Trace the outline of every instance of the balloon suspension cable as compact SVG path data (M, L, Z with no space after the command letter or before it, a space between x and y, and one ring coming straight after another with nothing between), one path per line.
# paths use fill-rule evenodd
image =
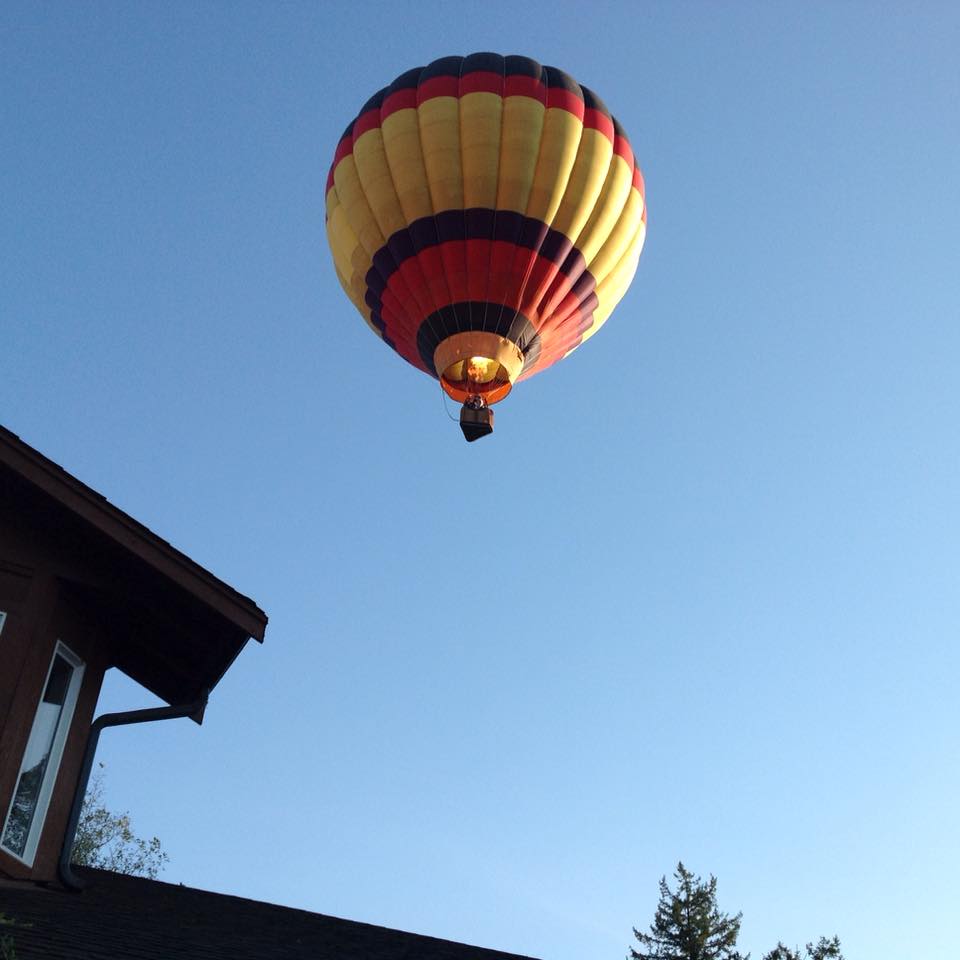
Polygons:
M441 383L438 381L441 391L442 402L444 410L449 419L453 420L455 422L459 422L459 417L451 413L448 405L449 398Z

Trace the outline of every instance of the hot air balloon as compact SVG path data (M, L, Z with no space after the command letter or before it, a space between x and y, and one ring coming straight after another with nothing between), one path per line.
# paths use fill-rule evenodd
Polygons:
M326 186L326 229L339 282L374 333L409 363L438 380L446 394L463 405L459 421L468 442L493 431L492 405L507 397L515 383L541 372L576 349L602 326L634 277L646 230L644 183L626 134L598 97L563 72L524 57L479 53L464 57L446 57L408 71L370 98L347 128L336 149Z

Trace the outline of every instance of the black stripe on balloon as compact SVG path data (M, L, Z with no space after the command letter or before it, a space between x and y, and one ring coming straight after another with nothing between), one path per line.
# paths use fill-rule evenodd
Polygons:
M540 80L542 73L542 67L536 60L522 56L514 55L505 56L505 76L525 76Z
M380 333L382 339L392 349L396 350L396 344L385 332L385 322L379 312L375 311L371 311L370 320L373 325Z
M540 80L544 70L538 62L526 57L514 55L503 57L493 53L480 52L472 54L464 58L456 57L447 57L439 59L424 67L419 67L406 71L395 79L386 90L387 96L402 90L415 89L423 82L434 77L443 76L461 77L475 71L485 71L495 73L500 73L506 77L517 76L525 76ZM563 79L571 85L575 82L564 74Z
M439 311L432 314L421 323L417 335L417 348L421 359L428 370L438 376L434 362L434 354L438 345L449 336L469 330L483 331L495 333L515 343L524 355L525 367L535 364L540 355L541 345L539 335L528 318L509 309L505 305L482 301L466 301L452 305L455 313L461 320L458 325L447 312ZM499 317L496 327L491 328L489 317ZM487 318L485 327L483 318Z
M465 76L472 72L479 71L502 74L504 70L504 57L498 54L487 52L473 53L464 58L461 70L461 76Z
M427 80L438 77L464 77L475 71L498 73L505 77L525 76L540 80L549 88L565 90L583 100L587 108L595 109L614 121L616 135L626 138L626 134L599 97L586 87L581 87L573 77L555 67L543 67L536 61L526 57L514 55L503 57L497 54L486 52L479 52L463 57L453 56L441 58L424 67L419 67L406 71L368 100L355 119L372 109L381 106L386 97L401 90L414 89ZM352 134L352 121L344 135Z
M424 249L450 241L485 240L506 242L532 251L557 265L565 276L579 275L578 286L587 276L592 287L593 278L586 271L585 259L567 235L551 228L541 221L512 211L473 208L466 210L452 210L414 221L408 227L393 234L374 256L372 266L365 277L367 288L366 303L379 312L381 296L394 272L408 259Z
M390 89L385 87L380 89L368 99L359 112L356 119L358 119L370 110L380 107Z
M580 85L570 75L553 66L545 66L543 69L544 81L549 88L562 89L576 96L581 99L585 99Z
M464 58L459 56L448 56L434 61L424 68L420 76L420 84L432 78L438 77L449 76L459 78L461 71L461 65Z
M420 66L407 71L395 79L390 86L388 93L392 94L400 90L409 89L415 89L419 84L420 78L426 67Z
M602 99L597 96L593 91L586 87L581 86L581 90L586 108L596 110L601 114L616 123Z
M503 57L494 53L480 52L471 54L464 58L458 57L446 57L435 61L425 67L418 67L407 71L395 79L388 88L388 93L393 93L400 90L416 88L423 81L439 76L447 76L460 77L474 71L482 71L501 73L505 76L525 76L541 79L542 67L538 62L526 57L514 55ZM574 83L571 78L563 75L568 83Z

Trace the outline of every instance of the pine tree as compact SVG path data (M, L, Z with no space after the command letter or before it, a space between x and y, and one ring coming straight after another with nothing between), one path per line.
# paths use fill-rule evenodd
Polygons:
M799 949L792 950L781 942L771 951L764 955L763 960L844 960L840 947L839 937L835 936L831 939L822 936L817 944L807 943L805 954L801 955Z
M671 890L665 875L660 882L660 899L649 935L634 929L634 934L639 944L639 949L630 948L630 960L750 960L736 950L742 914L732 917L719 911L716 901L716 879L712 874L706 883L686 869L681 861L674 875L677 882L676 891Z

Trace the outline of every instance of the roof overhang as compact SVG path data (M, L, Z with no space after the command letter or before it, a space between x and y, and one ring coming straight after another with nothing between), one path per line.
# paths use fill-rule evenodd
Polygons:
M0 504L50 543L54 572L101 623L113 650L115 665L168 702L186 702L213 688L251 637L262 643L268 618L258 606L5 428L0 427Z

